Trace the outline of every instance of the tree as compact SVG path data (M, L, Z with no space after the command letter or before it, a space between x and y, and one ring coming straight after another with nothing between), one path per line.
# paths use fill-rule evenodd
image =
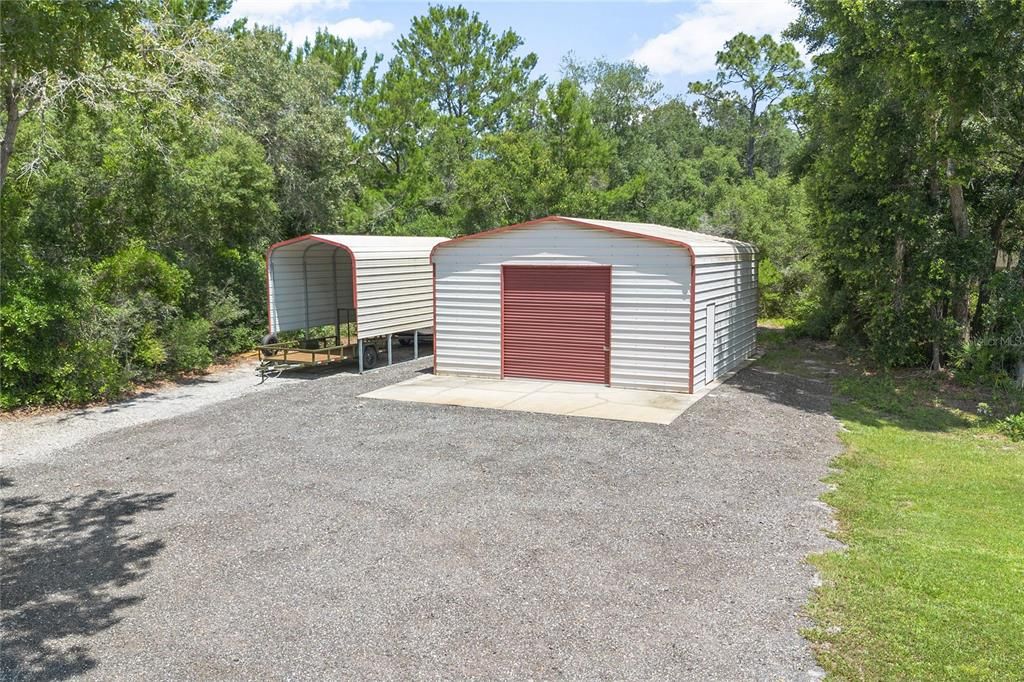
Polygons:
M638 125L633 146L637 149L633 172L644 179L644 186L637 200L640 215L645 221L662 223L690 229L698 229L705 214L711 207L707 202L709 185L722 178L726 173L715 172L706 178L702 168L708 139L692 109L679 99L672 99L658 105L644 116Z
M597 59L587 64L579 63L570 56L562 63L565 77L578 83L590 95L595 123L616 137L622 139L632 130L636 128L649 112L657 106L659 93L663 90L661 83L651 80L648 67L631 62L614 63L603 59Z
M375 71L382 59L381 55L376 55L368 66L368 56L365 49L360 50L353 40L340 38L331 34L327 31L318 29L312 44L307 40L296 55L296 60L299 64L310 59L315 59L329 66L336 75L336 99L343 108L350 108L362 98L366 75Z
M752 243L758 247L758 268L761 310L766 316L775 317L794 313L814 279L815 255L814 244L808 233L810 215L805 186L784 175L773 177L759 170L753 179L744 177L740 182L728 185L711 207L711 224L703 229L715 231L728 237Z
M364 190L360 202L363 213L363 227L370 231L392 232L417 222L429 205L437 215L445 194L441 178L430 172L431 158L439 153L437 146L432 144L438 121L429 104L421 95L420 86L413 74L407 70L389 68L381 77L372 72L366 79L364 96L355 109L356 120L363 132L357 143L367 163L361 168ZM450 175L446 180L450 187L455 181Z
M607 172L612 150L611 142L601 131L593 121L592 105L577 83L568 79L562 79L557 85L547 87L545 98L540 107L540 128L545 139L545 145L551 152L552 157L564 170L565 184L560 193L568 195L589 189L604 189L607 185Z
M1020 2L982 2L907 4L806 1L791 35L805 39L816 53L814 89L808 100L809 142L814 151L809 184L821 221L818 233L834 290L846 292L848 307L839 317L864 330L877 354L889 360L916 365L924 348L929 349L931 366L938 370L953 351L962 352L972 338L971 298L979 298L977 310L985 304L998 253L1012 248L1020 232L1019 208L1024 197L1024 73L1024 13Z
M461 121L475 135L498 132L530 109L543 84L542 80L531 80L531 73L538 61L534 52L518 57L517 52L524 41L510 29L497 36L476 12L471 13L462 6L430 6L426 15L414 17L409 33L400 37L395 44L396 56L391 65L391 69L408 71L414 76L425 98L440 116Z
M237 26L231 29L231 38L224 51L226 63L222 107L229 120L261 143L275 175L275 199L281 210L282 234L288 236L323 230L341 230L346 221L344 208L361 190L355 167L359 162L354 135L348 126L352 100L361 90L361 76L365 55L354 52L354 45L320 31L315 41L296 54L280 28Z
M0 16L0 65L4 102L4 134L0 147L0 197L3 191L21 120L36 110L53 106L80 89L90 72L86 68L91 59L112 60L129 48L129 29L141 14L141 3L97 0L9 0L4 2Z
M551 149L536 130L524 131L508 131L486 137L482 143L483 154L466 165L460 174L456 204L465 211L459 222L463 232L475 232L499 225L515 223L552 214L567 188L566 172L553 157Z
M458 190L467 166L478 156L496 153L492 138L514 129L522 131L530 127L543 81L530 77L536 62L536 54L518 55L523 40L511 30L497 35L486 22L464 8L431 6L425 15L414 18L410 30L395 42L396 53L382 76L371 70L364 82L364 95L354 112L361 134L360 147L371 161L366 174L368 181L360 202L366 230L413 233L451 233L461 213L454 197L467 196Z
M657 153L651 140L645 134L643 123L658 106L662 85L651 78L647 67L630 62L614 63L601 58L585 64L577 62L570 56L562 63L566 78L576 83L581 91L587 94L591 118L594 125L610 145L610 154L608 158L606 190L602 196L592 196L589 204L593 213L621 219L639 219L648 212L643 194L648 187L650 172L665 173L666 169L657 165L653 158Z
M791 43L784 42L780 44L767 34L758 39L744 33L739 33L727 42L724 48L715 55L718 70L715 80L690 83L690 92L702 98L701 106L706 117L712 120L726 119L735 113L740 119L745 140L744 163L748 177L754 177L758 143L784 124L784 115L788 108L787 96L802 86L804 79L802 71L803 65L796 49Z

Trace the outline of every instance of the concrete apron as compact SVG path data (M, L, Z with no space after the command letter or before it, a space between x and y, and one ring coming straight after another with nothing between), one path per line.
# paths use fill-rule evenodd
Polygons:
M586 383L554 382L540 380L510 379L503 380L467 377L423 375L360 395L364 398L506 410L661 424L670 425L677 417L720 384L750 364L750 359L738 369L726 374L693 394L618 388Z

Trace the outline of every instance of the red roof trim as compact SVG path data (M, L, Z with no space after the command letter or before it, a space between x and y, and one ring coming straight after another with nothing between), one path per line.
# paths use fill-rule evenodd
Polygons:
M266 284L268 311L268 332L272 331L270 296L270 265L273 252L280 247L306 240L321 242L344 250L349 254L351 263L352 291L352 301L356 314L356 322L358 328L358 310L357 277L356 258L352 250L346 245L311 234L307 234L281 241L273 244L268 248L266 262Z

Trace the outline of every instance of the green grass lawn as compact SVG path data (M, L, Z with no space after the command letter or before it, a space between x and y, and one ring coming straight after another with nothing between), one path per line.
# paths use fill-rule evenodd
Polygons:
M835 508L845 550L812 557L824 581L807 608L816 625L806 632L825 670L837 679L937 679L1024 680L1024 443L1014 443L998 433L993 421L974 415L979 398L990 403L997 413L1021 410L1019 395L978 395L927 373L874 375L850 362L841 365L833 411L843 424L847 451L834 462L837 472L828 479L835 489L823 498ZM769 343L768 364L785 365L794 346Z

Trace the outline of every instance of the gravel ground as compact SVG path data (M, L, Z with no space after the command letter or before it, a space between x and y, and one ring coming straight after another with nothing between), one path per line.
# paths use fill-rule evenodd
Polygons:
M63 411L44 412L38 415L0 415L0 441L3 445L1 464L8 466L46 460L53 454L105 433L198 411L220 402L255 393L272 391L295 382L300 384L339 372L336 367L284 373L271 381L261 382L255 373L258 361L250 360L200 376L155 389L144 389L129 399L119 402ZM412 359L412 349L394 345L393 360L399 362ZM339 368L342 373L353 373L357 371L353 363L346 363Z
M145 390L130 399L115 403L25 417L5 415L0 421L0 441L3 445L4 465L14 465L45 460L54 453L99 435L124 428L189 413L211 405L259 390L270 390L274 384L260 385L254 374L256 361L243 363L224 371L184 381L179 384L154 390Z
M79 674L98 679L433 678L601 678L798 679L820 675L799 629L806 624L799 613L815 578L803 556L830 547L822 529L831 524L829 510L817 500L829 461L840 449L824 379L773 374L756 366L737 375L668 426L359 399L355 395L404 379L430 366L423 360L365 375L339 374L278 383L173 416L101 429L89 438L66 438L58 422L45 431L51 444L8 462L4 470L3 677L63 679Z

